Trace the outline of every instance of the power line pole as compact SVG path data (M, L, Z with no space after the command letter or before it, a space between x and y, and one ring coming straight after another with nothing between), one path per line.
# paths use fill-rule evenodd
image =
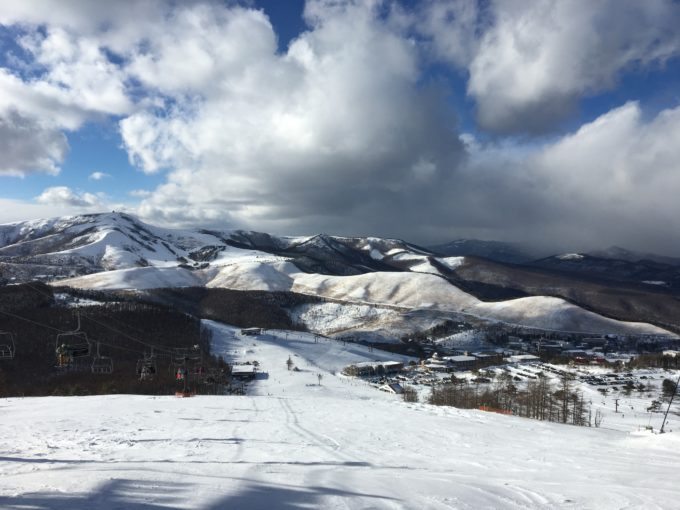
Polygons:
M678 386L680 383L680 375L677 382L676 380L676 384L672 395L669 402L666 413L665 412L664 418L660 431L660 433L664 433L664 429L667 418L668 415L673 401L675 396L676 395L678 390Z
M615 412L618 413L618 406L619 398L616 398L615 401Z

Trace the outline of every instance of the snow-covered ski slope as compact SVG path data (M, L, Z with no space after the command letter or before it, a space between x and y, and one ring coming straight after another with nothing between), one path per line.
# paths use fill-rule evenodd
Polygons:
M680 494L675 475L680 467L680 438L674 432L665 435L559 425L481 412L403 403L398 398L339 375L337 371L343 363L371 359L394 359L390 354L370 353L361 347L323 340L315 344L312 335L239 337L232 328L215 324L215 349L240 361L257 360L268 376L252 383L247 396L199 397L188 399L118 395L101 397L8 399L0 401L0 509L136 510L185 509L466 509L676 509ZM290 355L301 372L288 371L285 363Z
M112 213L30 221L0 226L0 262L9 262L4 271L25 271L32 263L41 274L52 270L64 274L64 267L72 267L75 274L86 272L91 274L55 281L60 285L94 289L141 289L198 286L243 290L290 291L324 297L356 304L373 304L411 309L428 309L467 314L481 318L547 329L595 333L621 333L668 334L666 330L647 324L613 320L583 309L560 298L537 296L491 303L484 302L458 288L445 278L447 273L466 263L464 257L437 257L403 241L373 238L344 238L321 235L308 237L280 237L245 231L197 231L159 228L142 222L127 214ZM313 266L328 269L310 270L310 259Z

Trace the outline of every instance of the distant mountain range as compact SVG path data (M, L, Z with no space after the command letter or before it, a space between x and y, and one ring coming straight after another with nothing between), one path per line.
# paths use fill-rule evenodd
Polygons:
M619 281L634 284L650 285L675 290L680 290L680 266L657 262L650 259L643 259L631 260L607 258L585 254L566 254L546 258L531 262L528 266L554 270L605 280Z
M447 256L472 256L485 258L499 262L504 262L518 264L529 262L539 257L539 254L532 252L523 248L517 244L494 241L486 241L470 239L461 239L442 244L428 247L432 252Z
M351 331L382 331L382 337L425 330L443 321L457 319L478 323L491 322L550 330L601 333L662 333L680 330L680 309L673 295L680 281L675 266L653 261L633 262L576 254L536 259L513 244L465 240L427 248L392 238L320 236L288 237L249 231L182 230L154 227L128 214L112 213L48 219L0 225L0 280L7 284L43 279L55 285L104 290L199 287L271 292L292 292L333 302L333 306L312 305L290 312L309 327L330 334Z
M649 261L674 266L680 266L680 258L676 258L658 255L650 253L642 253L628 250L620 247L613 246L603 250L599 250L588 252L588 255L595 257L633 262Z
M586 279L607 280L615 282L623 282L636 286L653 286L680 292L680 259L647 253L636 252L617 247L583 253L565 253L541 258L537 252L528 250L517 244L492 241L461 239L444 244L428 247L432 252L447 256L462 256L483 258L491 261L519 265L524 267L541 269L581 276Z

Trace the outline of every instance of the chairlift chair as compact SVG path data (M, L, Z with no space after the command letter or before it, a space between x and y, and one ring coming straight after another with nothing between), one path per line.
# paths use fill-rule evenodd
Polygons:
M200 350L193 348L176 348L172 350L171 358L171 362L173 366L178 367L184 365L188 361L192 361L201 360L202 354Z
M193 376L196 381L203 384L206 380L208 374L205 366L202 362L197 364L194 364L192 372L193 372Z
M227 379L224 370L217 368L211 368L207 370L205 379L202 381L206 384L225 384Z
M139 377L139 381L148 381L153 379L157 372L156 358L154 354L152 348L150 355L146 355L142 358L137 361L136 372Z
M177 369L175 373L175 377L177 381L186 381L188 375L188 371L185 367L181 367Z
M57 334L56 340L55 351L57 355L57 362L59 367L66 367L71 365L75 358L80 358L90 355L91 344L85 332L76 330L71 332Z
M9 332L0 332L0 359L13 359L15 355L16 349L14 338L13 334Z
M111 374L113 371L113 358L106 356L101 356L99 351L100 345L98 341L96 347L96 354L92 361L91 370L93 374Z

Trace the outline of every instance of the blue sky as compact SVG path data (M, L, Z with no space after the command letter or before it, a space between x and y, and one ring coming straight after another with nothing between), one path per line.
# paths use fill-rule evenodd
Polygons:
M0 148L6 156L0 164L0 221L123 208L156 224L255 229L291 234L319 232L392 236L433 243L459 237L512 240L550 247L582 249L611 244L680 254L674 235L680 212L671 192L680 186L676 126L680 132L680 6L672 0L532 3L509 1L291 0L152 2L104 5L91 0L64 0L50 9L32 0L0 6L0 131Z
M31 173L21 178L9 177L2 178L2 194L7 198L14 198L30 201L40 194L44 189L56 184L69 186L75 189L106 193L113 201L123 201L130 200L129 191L141 189L152 189L162 182L162 176L144 174L131 165L127 154L122 145L122 140L115 124L107 123L93 123L67 135L70 150L63 163L59 175L55 176L38 173ZM90 176L97 171L108 175L95 182Z

